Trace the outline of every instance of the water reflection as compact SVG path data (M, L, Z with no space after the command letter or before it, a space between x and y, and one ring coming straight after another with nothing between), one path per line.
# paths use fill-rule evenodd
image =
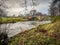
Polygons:
M42 24L51 23L51 21L40 21L42 22L34 21L26 21L28 22L23 22L13 23L5 24L1 24L1 30L0 28L1 32L5 32L6 31L7 32L9 37L11 37L23 31L37 27L37 26Z

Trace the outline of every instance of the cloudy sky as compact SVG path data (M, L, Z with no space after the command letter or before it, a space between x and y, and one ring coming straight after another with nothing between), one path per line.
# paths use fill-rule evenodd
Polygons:
M25 4L25 0L7 0L5 3L8 8L6 10L8 13L8 15L13 15L13 14L17 15L21 13L22 14L24 14L25 9L24 5L25 6L24 2ZM48 14L49 4L50 1L51 3L51 0L36 0L34 1L36 5L34 9L32 5L32 0L26 0L27 2L27 12L31 11L29 10L35 9L40 12Z

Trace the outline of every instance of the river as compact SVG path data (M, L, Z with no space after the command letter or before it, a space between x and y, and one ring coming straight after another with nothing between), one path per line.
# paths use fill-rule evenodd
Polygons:
M27 30L37 27L39 25L50 23L52 22L50 21L39 21L41 22L37 21L28 21L24 22L20 22L7 24L2 24L0 28L1 30L1 32L5 32L5 29L9 37L14 37L12 36L16 35L21 32Z

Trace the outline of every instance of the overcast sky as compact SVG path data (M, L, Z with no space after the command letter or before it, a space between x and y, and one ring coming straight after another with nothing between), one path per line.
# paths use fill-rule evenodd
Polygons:
M24 1L26 0L7 0L5 3L8 8L6 10L8 11L8 15L14 15L12 14L18 15L20 13L24 14L24 8L25 10L24 5L25 7ZM35 8L37 11L48 14L49 4L50 1L51 3L51 0L35 0L36 5ZM27 10L28 8L27 12L28 12L33 9L32 6L32 0L27 0Z

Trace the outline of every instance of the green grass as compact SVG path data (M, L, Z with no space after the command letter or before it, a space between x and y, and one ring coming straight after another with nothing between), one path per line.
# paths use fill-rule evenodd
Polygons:
M57 16L53 18L54 20L52 21L55 21L55 22L48 24L41 25L28 31L20 32L22 33L15 35L17 36L12 37L10 42L9 45L60 45L60 18ZM56 18L56 21L55 20Z
M3 23L14 23L19 22L22 21L20 22L25 21L23 18L8 18L2 17L1 19L0 17L0 21L3 25Z
M52 17L52 22L55 22L60 20L60 15L58 16L56 16Z

